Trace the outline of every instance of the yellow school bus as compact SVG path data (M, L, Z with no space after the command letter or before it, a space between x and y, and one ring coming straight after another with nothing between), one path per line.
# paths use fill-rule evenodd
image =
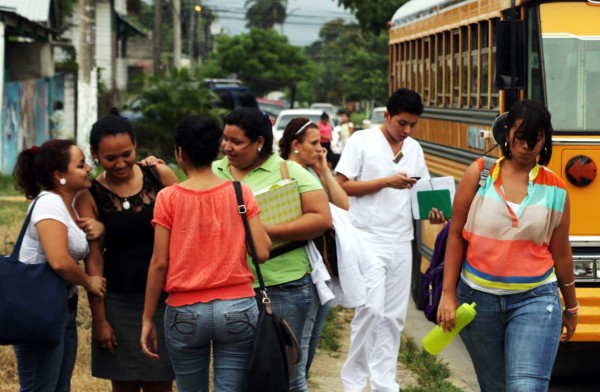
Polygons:
M389 92L401 87L408 87L420 93L424 102L425 110L414 134L423 147L429 169L434 176L454 176L458 181L469 164L495 145L491 132L491 125L495 117L508 109L516 100L526 98L538 100L546 104L551 113L554 130L552 159L548 166L565 180L571 200L571 216L570 239L573 250L577 292L581 308L575 342L600 342L600 178L596 179L596 167L600 162L600 1L454 0L412 0L400 7L391 20L389 34ZM413 272L413 297L420 298L420 274L429 264L436 235L440 228L420 221L416 226L415 257ZM500 152L498 147L490 153L497 156Z

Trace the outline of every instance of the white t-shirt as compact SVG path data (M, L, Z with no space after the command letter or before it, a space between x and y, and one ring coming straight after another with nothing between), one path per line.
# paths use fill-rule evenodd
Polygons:
M394 155L391 147L380 128L374 128L355 132L348 140L335 171L345 175L349 180L367 181L390 176L398 172L403 172L410 176L416 176L427 180L430 176L424 158L423 150L416 140L409 137L404 140L401 151L403 155L402 159L397 163L393 162ZM350 211L357 219L357 228L370 234L396 239L402 241L409 241L413 239L413 232L411 208L409 191L390 188L385 188L377 192L359 197L350 197Z
M85 232L78 227L71 217L61 197L53 193L49 192L43 191L33 210L31 219L27 228L22 244L19 255L19 261L29 264L35 264L47 262L47 257L41 244L36 226L37 223L46 219L52 219L63 223L67 228L69 253L72 258L78 261L84 259L87 255L89 251L89 246L87 241Z

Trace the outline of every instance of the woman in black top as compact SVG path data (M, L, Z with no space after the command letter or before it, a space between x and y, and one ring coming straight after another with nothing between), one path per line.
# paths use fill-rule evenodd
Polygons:
M129 121L121 117L114 108L109 114L94 124L89 138L93 157L104 168L104 172L95 179L90 190L82 193L77 199L77 208L81 216L94 217L105 224L105 234L103 246L92 246L86 264L88 274L105 276L107 280L107 295L103 302L99 297L89 296L93 319L92 376L112 380L113 391L171 391L174 376L164 345L163 334L159 332L159 349L161 360L153 361L145 357L140 350L139 341L147 274L153 248L154 231L151 223L155 198L161 188L177 182L177 177L167 165L158 165L152 168L141 167L136 164L136 139ZM156 314L156 325L161 325L164 312L164 302Z

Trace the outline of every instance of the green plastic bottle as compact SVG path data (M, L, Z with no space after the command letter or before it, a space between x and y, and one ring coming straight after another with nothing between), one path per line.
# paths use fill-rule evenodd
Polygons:
M427 352L433 355L437 355L446 347L461 330L473 320L476 315L476 311L475 309L476 303L470 303L472 304L463 303L456 311L456 326L451 332L444 332L442 328L437 324L422 340L422 346Z

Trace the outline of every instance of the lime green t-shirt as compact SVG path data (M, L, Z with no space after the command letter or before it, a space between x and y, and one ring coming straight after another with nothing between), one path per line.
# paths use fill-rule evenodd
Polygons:
M266 286L278 285L296 280L311 272L310 264L307 253L304 247L300 247L277 257L270 259L261 265L261 270ZM267 187L282 180L281 166L282 158L276 154L272 154L263 164L246 175L241 181L246 184L255 192ZM288 160L287 165L290 178L297 181L300 194L307 192L324 189L319 181L310 173L300 165ZM213 162L212 169L215 174L225 179L234 180L227 157ZM255 275L254 267L249 257L249 265ZM258 282L254 281L254 287L258 287Z

